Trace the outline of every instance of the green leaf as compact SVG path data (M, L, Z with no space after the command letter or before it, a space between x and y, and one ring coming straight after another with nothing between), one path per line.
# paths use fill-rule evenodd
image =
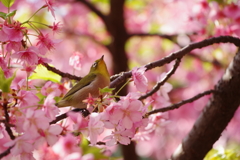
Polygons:
M0 16L1 18L6 19L7 15L6 17L7 14L3 12L0 12Z
M106 87L101 89L100 88L100 93L110 93L111 94L114 89L115 91L115 88L112 88Z
M15 0L1 0L2 4L6 7L9 8L14 4Z
M4 72L1 67L0 69L0 81L1 81L0 85L0 89L1 89L3 93L9 93L10 91L10 86L12 82L12 81L15 77L16 76L16 72L14 73L12 77L8 78L5 77Z
M28 78L31 79L38 79L47 80L55 82L60 82L61 78L61 76L51 71L47 70L47 68L42 65L38 65L36 69L35 68L35 73L34 73Z
M89 153L94 155L94 159L107 159L107 158L104 154L103 156L102 150L101 148L89 146L89 143L87 139L83 137L82 140L81 146L80 147L82 148L83 154L84 155Z
M227 149L223 151L225 152L221 151L215 149L212 149L212 151L211 149L205 157L204 160L236 160L240 159L240 155L238 151L238 149Z
M6 17L13 17L16 13L17 10L15 10L11 12L7 14L6 13Z

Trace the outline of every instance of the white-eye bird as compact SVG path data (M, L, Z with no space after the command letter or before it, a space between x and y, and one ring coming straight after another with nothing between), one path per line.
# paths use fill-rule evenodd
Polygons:
M94 62L88 74L84 77L66 93L66 94L59 102L55 104L56 106L61 107L71 106L75 108L86 108L88 104L81 102L84 100L88 98L89 94L90 93L92 97L98 97L99 95L99 91L100 87L101 89L107 86L109 86L110 82L110 78L106 65L104 61L104 56L102 56L102 57Z

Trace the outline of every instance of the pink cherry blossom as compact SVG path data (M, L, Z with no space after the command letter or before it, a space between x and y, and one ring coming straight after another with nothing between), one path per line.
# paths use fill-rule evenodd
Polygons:
M1 123L0 128L0 151L3 151L7 149L9 147L4 146L4 144L10 141L11 141L11 140L6 130L5 129L5 128Z
M120 97L120 99L124 101L124 100L135 101L133 100L138 100L138 98L142 95L140 93L136 92L130 92L125 96Z
M142 113L138 111L140 111L140 110L143 106L141 101L137 100L133 101L129 101L125 100L120 102L122 106L121 107L121 112L123 113L123 117L121 121L121 125L127 129L131 129L133 127L133 123L136 122L138 122L142 120Z
M32 73L33 73L36 68L36 65L29 65L23 64L23 69L20 70L25 71L26 71L27 75L28 78L31 74Z
M49 10L54 18L55 18L54 10L55 11L53 8L56 4L55 0L45 0L46 4L47 9L48 7L48 12Z
M32 46L33 47L30 47L23 51L15 52L12 56L13 58L17 58L18 61L22 63L26 63L32 65L37 64L38 62L38 52L37 48L36 48Z
M4 58L2 57L0 57L0 67L3 69L7 68L7 64Z
M25 135L23 135L18 137L14 140L6 143L6 144L3 145L7 147L13 146L13 148L11 150L11 154L13 155L17 155L32 154L32 152L34 148L28 136L28 135L23 134Z
M39 99L33 92L24 90L20 90L17 95L18 99L18 105L23 108L24 107L28 107L32 106L30 107L37 105L39 101Z
M87 108L91 113L93 111L95 107L94 106L96 102L96 100L99 98L93 98L89 92L89 97L86 99L81 102L83 102L87 104Z
M21 79L23 78L19 79L20 80L16 81L16 83L11 86L12 89L17 90L21 90L22 88L22 91L25 87L26 89L26 82L27 84L26 79ZM31 85L27 87L33 87Z
M115 145L119 142L121 144L126 145L130 144L131 141L129 137L133 135L132 134L129 130L126 130L122 131L113 131L111 135L107 136L103 139L104 141L107 140L106 143L107 146L111 146Z
M2 30L8 35L8 39L12 41L19 42L23 39L23 31L25 28L26 27L21 27L21 25L18 21L14 23L13 26L9 27L5 25L4 24Z
M56 96L60 96L62 92L61 91L59 88L59 85L50 81L48 81L48 83L47 81L41 89L41 93L45 96L47 96L51 94L52 95Z
M63 157L64 159L65 160L84 160L81 153L79 152L74 152L72 153L67 155ZM91 160L90 158L89 160Z
M56 124L54 125L52 125L47 128L48 129L42 130L44 129L39 129L38 132L42 141L46 141L50 146L53 146L58 140L59 139L58 136L62 131L63 130L61 126Z
M29 133L33 133L37 135L36 133L39 129L46 130L49 126L50 119L46 117L44 112L41 110L34 110L31 108L29 108L25 113L25 119L23 125L22 123L23 130L28 132Z
M82 54L78 52L74 52L70 58L69 61L69 65L74 67L74 69L79 70L81 70L81 68L83 56Z
M154 93L151 97L151 100L153 100L152 106L153 104L153 109L156 109L168 106L171 104L167 99L157 93L155 95Z
M4 42L9 41L9 37L7 33L2 29L0 31L0 42Z
M114 102L111 103L105 110L102 114L101 119L104 123L104 126L109 129L117 128L122 130L125 129L131 129L136 127L135 123L141 124L142 118L146 111L146 107L143 107L143 106L142 102L136 99L134 99L138 97L133 96L133 94L129 94L128 96L119 98L121 99L118 103Z
M51 94L49 95L48 95L44 102L43 106L42 107L43 111L45 112L45 116L49 118L50 120L54 120L57 114L59 114L60 111L58 107L56 105L55 107L55 102L54 98L55 96Z
M173 88L171 84L166 82L167 83L164 83L156 93L152 95L150 99L153 100L153 109L162 108L160 107L165 107L171 104L170 101L169 95L168 94L172 89ZM163 73L158 79L159 82L166 74L167 73Z
M73 112L68 112L67 114L70 119L74 122L73 128L75 131L79 131L83 132L85 131L86 133L88 126L89 120L88 120L81 115L81 114Z
M61 32L62 26L63 25L59 22L55 23L55 21L52 26L49 26L49 28L51 28L53 32L54 33L52 34L57 33Z
M20 50L22 46L21 42L17 42L11 41L6 45L6 50L9 52L13 50L16 52Z
M52 50L50 49L54 49L55 42L53 41L55 40L50 39L48 34L44 35L42 33L38 35L38 40L37 45L39 48L40 53L43 55L45 55L47 51Z
M106 128L111 129L115 128L119 123L119 122L123 117L123 113L121 109L121 105L120 103L112 102L106 109L105 111L100 114L102 114L101 119L104 123Z
M171 84L167 83L165 83L162 87L161 85L159 92L156 93L159 95L160 97L160 95L164 97L166 100L169 100L169 98L168 94L172 89L173 88Z
M65 136L60 137L60 138L57 143L54 144L53 147L52 146L54 152L61 157L63 157L63 158L68 155L72 153L79 152L81 151L79 146L76 145L79 143L79 139L70 133L67 133L69 134L65 134L67 135Z
M234 4L233 2L231 5L226 5L228 6L224 7L223 12L226 16L226 17L236 19L240 17L240 7L239 6Z
M50 148L47 143L44 144L40 146L42 147L40 147L36 150L34 152L34 157L38 160L60 160L60 156L59 158L58 153L54 153L53 148L52 150L52 145Z
M101 115L97 113L92 113L90 116L88 127L89 132L89 136L91 144L95 145L97 143L97 139L100 134L104 131L104 124L101 120L100 122Z
M145 67L136 68L136 67L132 69L132 77L135 85L140 92L145 92L147 91L148 81L144 74L146 69Z
M39 56L38 59L38 64L49 63L53 60Z
M12 74L11 70L7 67L7 63L5 59L1 57L0 58L0 66L3 71L6 78L8 78L12 76Z
M158 96L163 96L163 98L166 98L164 99L169 100L169 98L168 94L172 89L173 88L171 84L166 82L165 81L164 85L161 86L158 92L157 91ZM165 79L166 73L165 72L161 74L159 78L158 76L158 81L161 81L164 77Z

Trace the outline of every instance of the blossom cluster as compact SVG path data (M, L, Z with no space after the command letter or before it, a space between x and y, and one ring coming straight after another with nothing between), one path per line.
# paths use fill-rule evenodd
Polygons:
M240 3L236 1L236 3L232 2L229 4L228 2L220 3L216 1L209 2L205 0L201 0L192 7L192 11L190 16L189 17L190 22L196 22L199 26L198 30L202 32L199 32L205 35L213 35L217 36L222 35L230 35L239 36L240 34L239 22L240 16L239 12L240 10ZM206 26L215 26L210 28L206 28Z
M51 61L47 56L47 52L53 50L57 42L53 39L54 33L60 29L60 24L54 22L52 26L42 24L52 31L52 33L46 33L37 27L36 23L40 24L39 22L30 21L32 17L23 22L14 20L14 16L17 12L13 11L0 16L3 20L0 24L0 42L1 46L0 59L0 80L1 78L0 90L0 154L10 149L10 153L2 159L82 159L94 159L98 156L83 149L84 139L88 140L92 146L101 144L105 144L105 152L107 147L119 144L128 145L133 140L146 140L149 135L154 132L162 122L163 118L161 114L146 116L149 108L158 108L157 97L163 97L163 102L169 102L168 92L172 89L168 86L166 90L161 90L144 103L138 99L142 94L146 94L148 90L148 81L144 74L146 70L146 67L134 68L132 72L132 77L130 81L134 81L138 93L132 92L126 96L118 97L120 101L116 101L114 96L110 92L101 98L88 96L90 97L83 101L88 104L88 110L92 113L86 117L81 114L73 112L68 112L68 118L58 123L52 123L59 114L68 110L58 108L55 104L56 100L64 95L67 89L64 84L56 83L49 81L44 81L40 86L36 86L30 76L34 73L37 66ZM81 67L82 55L76 52L70 59L70 65L79 70ZM46 8L55 16L54 11L54 1L50 0L46 0L45 3L33 16L40 10ZM27 74L25 78L16 75L19 68ZM98 112L92 112L97 108ZM107 153L100 156L107 156ZM32 37L37 37L33 41ZM103 151L99 148L99 152Z

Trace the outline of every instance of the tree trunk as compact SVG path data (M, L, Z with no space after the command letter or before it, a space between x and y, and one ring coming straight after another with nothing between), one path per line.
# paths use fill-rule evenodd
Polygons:
M206 106L201 114L195 123L189 134L185 138L182 143L175 152L172 156L172 160L202 160L208 152L212 147L214 143L218 140L221 134L228 124L234 115L235 112L240 104L240 51L238 51L222 78L215 87L216 92L212 96L209 102Z

